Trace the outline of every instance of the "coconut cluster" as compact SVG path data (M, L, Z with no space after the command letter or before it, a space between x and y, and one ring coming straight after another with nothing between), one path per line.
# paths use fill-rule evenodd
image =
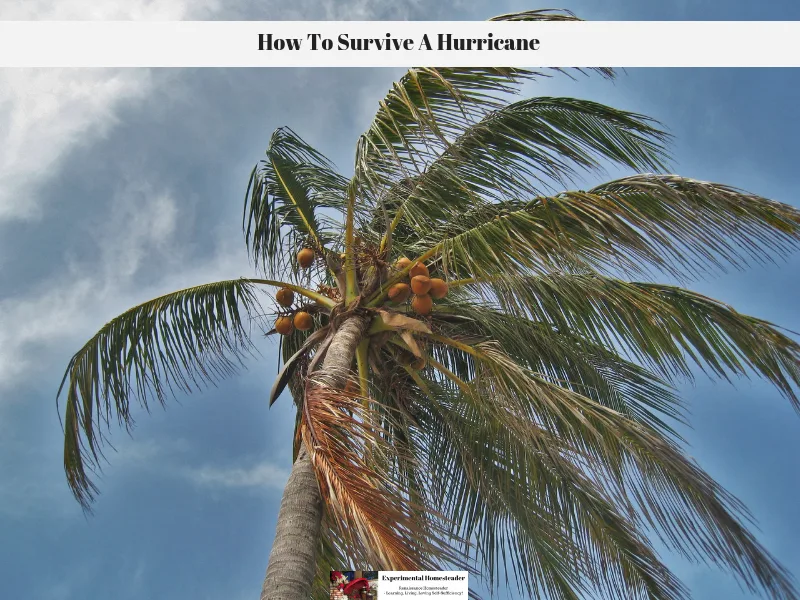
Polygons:
M400 271L408 269L408 282L402 281L395 284L389 288L388 293L389 300L393 303L398 304L404 303L413 295L411 302L412 309L419 315L428 315L433 309L433 300L444 298L449 291L447 283L439 278L431 278L427 266L423 263L417 262L412 265L412 260L402 256L395 264L396 269Z
M287 314L279 315L276 320L274 326L276 332L282 335L289 335L296 329L302 331L310 330L314 324L313 316L307 311L299 310L291 314ZM309 248L303 248L296 255L297 262L301 268L306 269L310 268L315 261L316 255L313 249ZM277 303L281 306L286 308L290 308L294 302L294 292L288 288L281 288L276 294L275 298Z
M415 313L425 316L431 313L434 301L445 297L449 291L447 283L439 278L431 278L427 266L421 262L412 263L410 259L402 257L395 263L395 267L399 272L408 269L407 278L391 286L388 291L389 301L394 304L403 304L411 298L411 308ZM308 312L300 310L290 314L283 314L278 316L274 325L276 332L282 335L289 335L296 329L302 331L310 330L314 324L313 316ZM296 257L298 265L303 269L308 269L313 265L317 255L312 248L303 248L298 252ZM284 308L291 309L296 295L290 288L281 288L276 294L275 298L277 303Z
M300 310L290 314L286 314L278 316L274 326L278 334L285 335L289 335L296 329L301 331L305 331L311 329L314 323L313 316L306 311ZM291 289L285 288L281 288L276 294L276 300L279 305L286 308L290 308L294 301L294 293Z

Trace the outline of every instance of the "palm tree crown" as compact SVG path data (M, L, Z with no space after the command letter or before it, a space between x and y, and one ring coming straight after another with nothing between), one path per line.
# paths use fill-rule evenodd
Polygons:
M715 376L758 374L771 382L799 409L800 346L776 326L687 289L652 282L661 273L687 283L712 271L766 260L794 249L800 240L799 210L728 186L669 175L668 135L650 118L580 99L547 97L516 100L513 95L524 84L555 73L506 68L446 69L414 68L392 87L357 146L353 177L345 177L289 128L278 129L250 178L242 220L247 248L264 278L233 279L178 291L136 306L107 324L71 359L59 393L65 393L65 470L75 497L87 508L98 491L86 473L99 464L104 433L112 420L130 425L132 400L147 405L232 373L252 348L248 325L271 302L284 363L271 394L271 404L288 385L298 409L294 465L311 464L323 500L316 570L321 585L329 569L352 563L396 570L467 568L480 572L493 587L510 574L530 597L685 598L688 590L660 560L649 537L691 560L709 562L734 573L746 587L778 599L798 598L790 576L747 530L748 511L685 455L674 424L683 420L683 407L672 386L700 368ZM612 164L638 173L586 189L569 191L577 179ZM555 18L554 13L531 11L500 19ZM262 290L283 289L274 302Z

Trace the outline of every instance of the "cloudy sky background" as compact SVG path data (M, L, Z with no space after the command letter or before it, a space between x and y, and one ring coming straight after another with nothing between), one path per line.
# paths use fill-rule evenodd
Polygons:
M4 597L20 600L251 599L258 595L272 539L280 494L290 467L293 414L287 397L268 411L265 400L276 370L275 343L259 343L264 357L241 376L147 416L139 411L134 437L115 430L94 516L86 519L67 489L61 465L61 434L54 396L69 358L104 322L136 303L177 288L251 273L240 234L242 200L249 173L276 126L289 125L349 174L356 138L368 125L379 100L402 69L0 70L0 576ZM610 83L599 78L555 79L528 87L527 95L573 95L648 114L665 123L676 138L674 153L679 174L731 184L800 206L796 182L800 119L800 70L637 69ZM708 471L747 503L759 520L762 541L800 576L800 520L797 510L800 421L779 394L760 382L738 381L735 386L700 378L682 388L693 412L692 453ZM0 19L484 19L502 12L538 7L525 2L324 1L132 0L99 4L78 1L0 0ZM695 289L799 332L800 255L774 266L733 273L695 285ZM800 6L793 1L760 3L664 1L647 8L632 0L574 0L564 5L589 20L800 19ZM726 575L672 558L668 561L700 599L750 598Z

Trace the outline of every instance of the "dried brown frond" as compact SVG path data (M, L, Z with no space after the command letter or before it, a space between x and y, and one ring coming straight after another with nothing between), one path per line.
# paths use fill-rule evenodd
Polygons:
M437 570L444 563L461 563L457 553L449 548L452 542L445 533L444 523L434 515L425 515L425 510L411 501L394 474L382 466L392 462L385 459L399 451L386 442L383 429L374 425L376 413L365 406L358 394L312 384L306 388L306 400L300 430L304 444L311 449L312 462L317 473L321 491L331 522L335 525L339 551L365 565L383 570ZM407 461L413 461L414 457L402 457Z

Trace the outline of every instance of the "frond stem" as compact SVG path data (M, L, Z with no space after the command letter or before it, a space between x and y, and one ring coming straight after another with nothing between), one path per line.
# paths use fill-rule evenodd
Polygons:
M291 290L314 301L323 306L331 309L336 306L336 302L333 300L317 292L312 291L297 285L289 283L274 280L241 278L250 283L286 288Z
M439 371L454 383L466 394L471 394L472 391L467 383L465 382L454 373L442 364L431 357L427 355L426 359L429 364Z
M405 370L423 392L427 396L431 397L431 391L424 379L420 376L418 372L411 367L403 365Z
M454 339L434 333L423 333L420 335L424 335L430 339L462 351L476 358L480 359L484 357L483 353L469 345Z
M305 215L302 210L300 210L298 203L282 176L278 167L274 160L270 158L271 163L274 171L279 180L282 187L294 205L308 232L313 239L318 251L324 254L326 250L319 237L312 223L307 220Z
M351 180L348 190L348 197L346 215L345 240L345 302L348 304L354 300L358 294L354 258L354 246L353 248L354 234L355 192L355 182Z

